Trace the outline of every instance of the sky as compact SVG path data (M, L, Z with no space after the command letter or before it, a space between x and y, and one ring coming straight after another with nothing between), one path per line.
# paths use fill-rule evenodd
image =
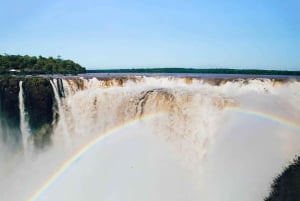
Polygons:
M71 59L88 69L115 68L164 67L209 68L250 68L267 69L300 70L300 2L296 0L206 0L189 0L184 1L172 0L57 0L0 0L0 53L52 57L60 56L64 59Z

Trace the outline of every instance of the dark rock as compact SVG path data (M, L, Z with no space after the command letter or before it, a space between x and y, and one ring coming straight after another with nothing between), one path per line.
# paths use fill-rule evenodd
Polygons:
M20 117L18 96L19 92L19 83L20 79L15 77L8 77L4 76L6 77L0 77L0 121L1 119L0 126L0 133L3 141L7 143L9 143L13 145L17 145L20 144L21 140L20 123Z
M300 157L299 157L294 160L292 164L291 164L275 179L273 184L272 185L272 190L268 198L265 199L265 201L300 201Z
M24 98L25 106L29 119L29 123L35 144L38 144L40 148L42 144L46 144L50 142L50 137L53 119L53 112L54 94L50 82L47 78L36 77L26 78L23 85L24 89Z

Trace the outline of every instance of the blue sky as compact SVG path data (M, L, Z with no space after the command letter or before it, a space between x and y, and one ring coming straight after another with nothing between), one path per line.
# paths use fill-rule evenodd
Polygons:
M53 0L49 1L33 0L2 0L0 8L0 54L21 54L49 56L57 57L59 55L66 59L71 59L90 69L95 68L168 67L221 67L244 68L286 69L300 70L300 2L296 0L246 0L242 1L224 0L192 0L188 1L166 0L122 0Z

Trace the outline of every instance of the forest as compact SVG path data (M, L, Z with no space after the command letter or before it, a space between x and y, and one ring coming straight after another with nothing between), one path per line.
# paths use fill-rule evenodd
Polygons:
M66 60L59 58L61 57L55 58L51 57L47 58L42 56L32 56L24 55L26 56L16 55L10 55L4 54L6 55L0 55L0 74L9 74L13 73L16 74L72 74L85 73L85 68L76 63L71 60Z
M144 73L179 73L212 74L241 74L264 75L283 75L300 76L300 71L276 70L245 69L239 69L217 68L202 69L198 68L143 68L121 69L112 69L90 70L86 70L85 68L71 60L65 60L58 56L57 58L49 57L48 58L41 56L32 56L10 55L6 54L2 55L0 53L0 74L19 74L24 75L31 74L29 75L38 74L70 74L75 75L81 73Z

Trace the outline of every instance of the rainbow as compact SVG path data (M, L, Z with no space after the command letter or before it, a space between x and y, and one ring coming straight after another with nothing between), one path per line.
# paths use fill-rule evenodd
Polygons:
M155 113L157 114L152 114L136 119L131 120L112 129L99 136L85 145L80 149L70 158L66 161L56 170L54 172L38 189L29 199L29 201L35 201L41 197L43 193L45 193L63 173L74 164L80 160L84 155L101 141L107 138L118 131L126 127L128 127L144 120L148 120L158 116L160 114L165 114L163 113ZM253 116L275 122L290 128L300 131L300 125L296 123L286 119L270 114L258 111L246 109L235 107L226 107L225 111L240 113Z
M253 116L264 119L274 122L278 123L289 128L291 128L295 130L300 131L300 123L297 123L287 119L271 114L268 113L255 110L246 109L237 107L227 107L225 110L237 113L245 114L248 115Z
M87 144L82 147L73 155L66 161L57 169L54 172L38 189L29 199L28 201L34 201L39 199L54 183L64 172L74 164L80 160L85 154L100 142L116 133L120 130L146 120L149 120L164 114L164 113L160 112L162 113L156 113L143 116L126 122L126 123L119 125L95 138Z

